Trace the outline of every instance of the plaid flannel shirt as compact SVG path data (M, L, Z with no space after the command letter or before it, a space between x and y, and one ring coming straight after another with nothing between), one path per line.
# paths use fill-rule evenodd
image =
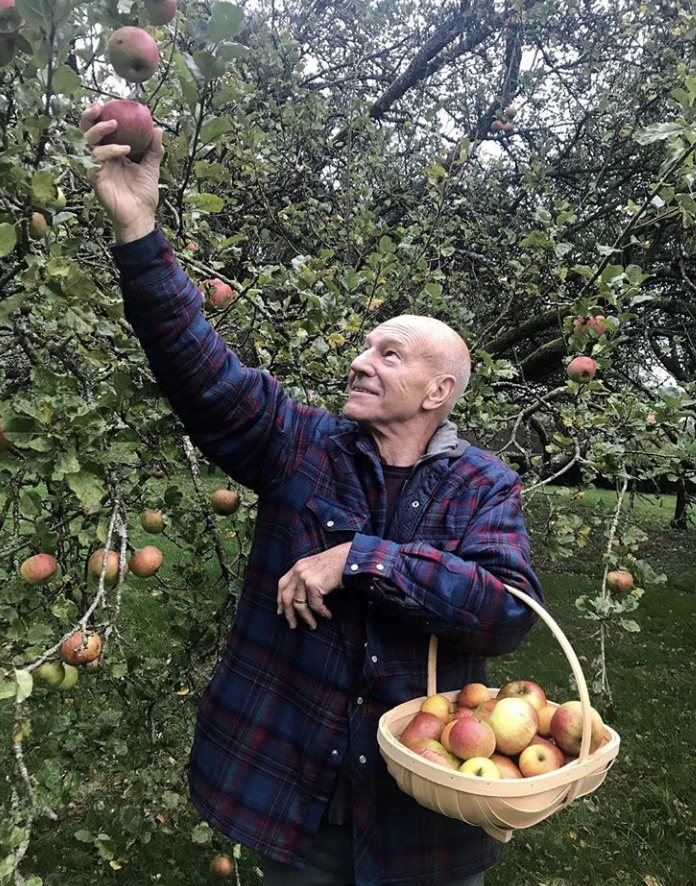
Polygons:
M200 293L178 266L163 234L158 230L134 243L113 247L122 278L126 315L138 335L160 385L196 445L234 479L259 495L255 533L238 608L224 653L201 700L189 766L190 796L204 818L231 838L270 857L299 866L305 862L345 754L350 754L356 886L413 886L436 883L482 871L497 860L499 846L481 830L426 810L397 788L380 755L375 737L379 718L389 708L425 693L429 633L439 635L438 689L457 689L469 681L486 681L485 658L515 650L535 620L531 612L502 588L507 582L541 599L539 584L529 564L529 543L522 519L518 475L488 453L460 442L433 448L420 460L405 488L388 531L385 525L386 499L382 469L371 437L348 419L294 402L268 373L244 367L202 315ZM302 625L293 631L276 611L277 580L298 560L344 542L351 542L342 588L325 598L334 616L311 631Z

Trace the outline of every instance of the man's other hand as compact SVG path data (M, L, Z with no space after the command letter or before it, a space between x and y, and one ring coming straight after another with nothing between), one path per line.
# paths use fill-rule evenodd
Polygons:
M312 630L317 627L315 615L331 619L331 613L325 605L323 598L335 589L342 586L342 578L351 543L344 543L318 554L301 559L281 578L278 585L277 606L278 615L284 615L292 629L297 628L298 618L304 620Z

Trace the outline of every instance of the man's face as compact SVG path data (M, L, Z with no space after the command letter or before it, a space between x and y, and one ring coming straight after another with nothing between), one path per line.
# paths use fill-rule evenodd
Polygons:
M413 324L397 318L383 323L367 336L364 350L352 361L348 378L348 396L343 412L346 417L378 430L396 426L412 419L420 414L434 376L432 346L427 336Z

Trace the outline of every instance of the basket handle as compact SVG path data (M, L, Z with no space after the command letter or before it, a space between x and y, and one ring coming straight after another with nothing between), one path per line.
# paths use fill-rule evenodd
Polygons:
M506 590L511 594L526 603L547 625L560 645L568 660L575 678L582 707L582 736L578 762L584 762L589 755L591 736L591 706L588 689L580 663L570 643L556 621L535 599L518 589L505 585ZM437 670L437 652L438 640L435 635L431 635L428 654L427 695L432 695L436 693ZM577 781L571 789L567 802L575 798L580 783Z

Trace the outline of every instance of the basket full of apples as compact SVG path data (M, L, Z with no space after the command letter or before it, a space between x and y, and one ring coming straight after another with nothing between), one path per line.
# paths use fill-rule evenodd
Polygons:
M427 808L479 827L501 842L507 842L515 829L533 826L576 799L599 788L618 753L620 738L592 707L582 669L572 647L555 620L533 598L509 586L507 590L534 609L556 637L571 665L580 698L561 703L549 701L542 687L530 680L515 680L496 690L473 682L459 689L441 693L436 692L437 638L431 638L428 671L427 695L397 706L381 716L377 735L381 753L400 788Z

